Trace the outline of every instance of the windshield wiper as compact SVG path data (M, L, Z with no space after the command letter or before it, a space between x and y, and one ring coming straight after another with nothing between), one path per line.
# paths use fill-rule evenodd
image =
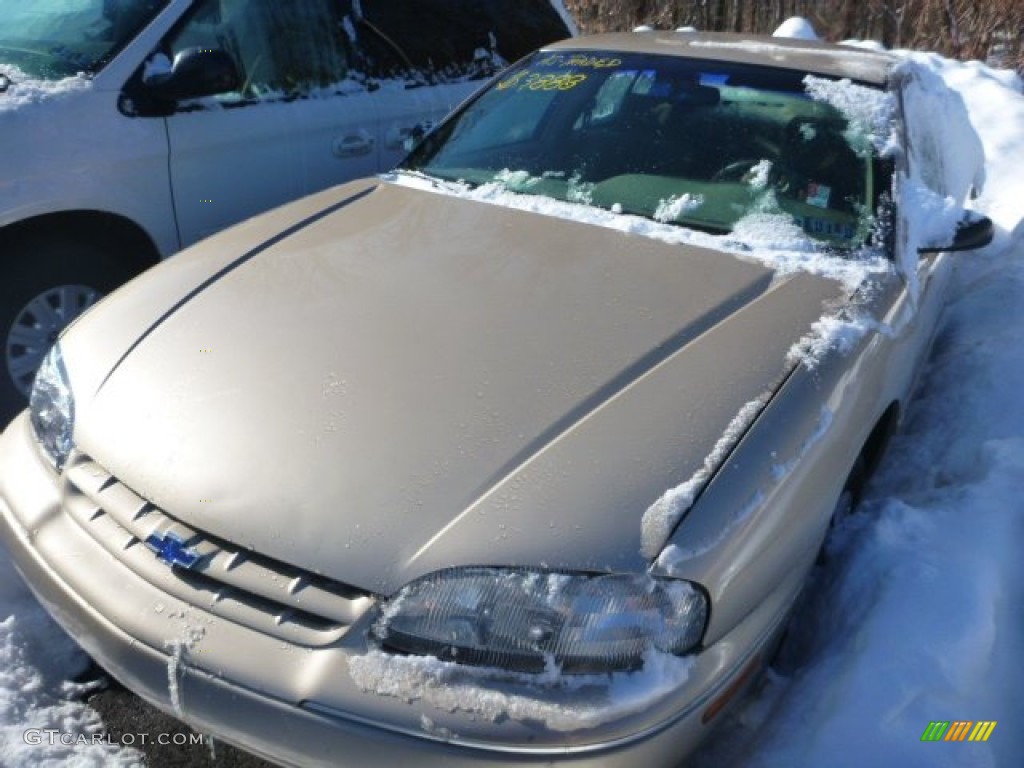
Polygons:
M394 173L405 175L426 181L436 188L458 191L462 191L465 189L474 189L479 186L479 183L457 178L446 178L441 176L429 174L419 170L402 167L396 167L391 171Z

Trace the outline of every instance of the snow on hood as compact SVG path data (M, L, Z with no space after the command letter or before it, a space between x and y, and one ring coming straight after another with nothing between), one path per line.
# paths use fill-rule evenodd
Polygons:
M0 62L0 74L8 80L7 88L0 91L0 115L46 101L57 99L89 89L92 85L92 80L83 74L54 81L31 78L15 67Z

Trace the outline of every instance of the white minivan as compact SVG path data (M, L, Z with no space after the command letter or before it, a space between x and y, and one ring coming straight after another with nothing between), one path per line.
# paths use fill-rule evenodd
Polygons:
M341 182L385 170L402 158L406 140L439 119L498 69L535 48L576 32L558 0L41 0L0 0L0 335L4 364L0 377L0 421L22 406L39 362L61 329L100 296L148 266L205 236L267 208Z

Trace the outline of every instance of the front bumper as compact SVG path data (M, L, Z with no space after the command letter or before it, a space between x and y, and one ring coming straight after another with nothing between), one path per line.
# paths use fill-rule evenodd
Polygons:
M195 727L277 762L295 765L395 765L452 766L550 764L610 767L676 765L704 736L709 726L702 721L719 696L738 692L737 679L746 683L779 625L756 615L693 660L685 682L654 700L579 728L551 727L512 707L503 717L494 707L494 695L520 704L534 695L549 711L564 709L570 719L581 697L517 683L483 683L489 688L486 707L453 698L443 682L431 692L381 681L389 696L367 688L350 671L350 660L367 658L366 628L373 611L335 642L317 649L288 643L215 616L201 606L184 603L133 572L81 528L62 508L58 479L38 453L26 414L20 415L0 438L0 539L21 574L51 615L112 675L147 701ZM396 677L404 661L395 659Z

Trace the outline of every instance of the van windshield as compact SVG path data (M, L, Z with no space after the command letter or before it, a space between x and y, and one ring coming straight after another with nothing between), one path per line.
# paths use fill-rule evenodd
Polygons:
M33 78L57 80L83 72L89 74L97 72L167 5L170 0L30 0L0 0L0 72L6 64Z

